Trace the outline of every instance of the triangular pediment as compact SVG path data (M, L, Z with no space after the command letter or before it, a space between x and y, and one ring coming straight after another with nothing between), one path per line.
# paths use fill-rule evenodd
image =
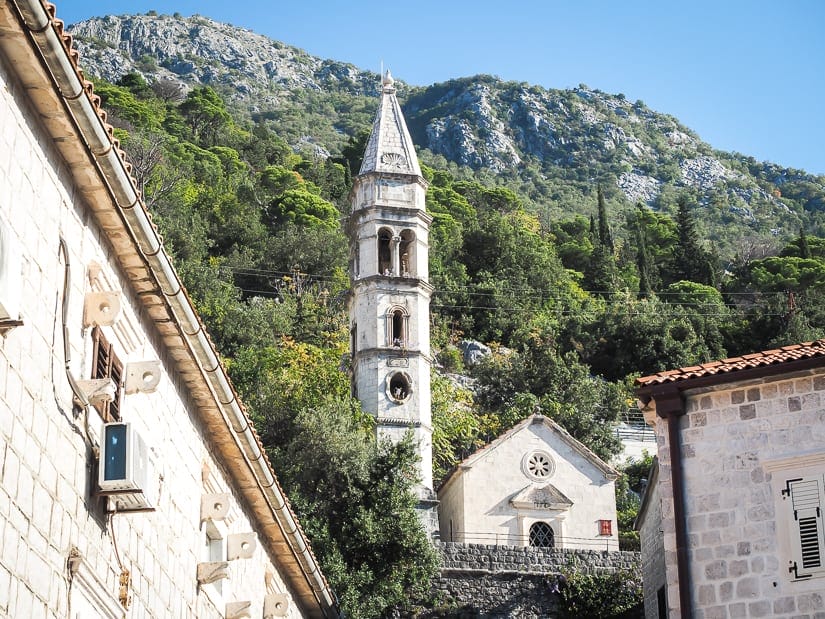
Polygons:
M550 483L539 486L532 484L523 489L511 498L510 502L512 506L518 509L534 509L565 510L569 508L573 505L572 501L557 488Z
M482 462L494 451L509 441L514 440L522 432L533 425L546 427L552 432L558 440L569 447L586 461L588 465L593 467L607 480L614 480L618 477L618 473L613 467L606 463L588 448L572 436L557 423L550 418L539 414L535 414L520 422L491 442L479 449L451 470L442 482L439 489L444 488L455 476L463 474Z

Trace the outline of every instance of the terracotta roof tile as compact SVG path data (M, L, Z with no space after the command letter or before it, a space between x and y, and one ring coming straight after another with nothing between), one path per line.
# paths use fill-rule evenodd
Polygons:
M825 365L825 338L815 341L786 346L781 348L752 353L719 361L715 361L697 366L690 366L674 370L665 371L636 379L636 385L641 387L675 382L720 374L726 374L754 368L777 365L803 359L822 357Z

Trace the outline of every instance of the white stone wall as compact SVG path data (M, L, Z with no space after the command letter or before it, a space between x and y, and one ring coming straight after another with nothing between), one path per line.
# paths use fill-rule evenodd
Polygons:
M649 496L646 496L646 510L639 530L641 549L641 566L643 581L644 602L646 619L659 619L657 594L660 588L665 586L666 582L664 544L661 531L662 521L662 505L659 485L654 478L648 489Z
M697 618L821 616L825 610L825 578L792 583L788 570L788 555L781 541L787 533L786 524L779 520L776 508L783 472L812 465L821 472L825 467L825 371L761 383L732 385L705 393L688 394L685 415L681 418L682 442L692 600ZM670 480L670 453L666 439L666 423L658 423L662 512L669 602L674 616L678 616L675 541Z
M489 544L526 545L530 526L537 521L548 522L554 529L557 547L593 550L618 550L614 483L604 477L603 473L543 424L532 423L486 451L480 459L458 472L464 484L457 484L453 478L439 492L439 514L443 541ZM555 473L547 480L573 502L569 509L559 512L547 510L541 507L519 511L510 504L510 499L530 485L541 486L523 473L522 462L525 455L538 449L549 453L555 462ZM599 519L611 519L613 534L609 537L599 536ZM454 539L449 539L449 521L452 517ZM452 513L456 505L463 505L462 512Z
M465 520L463 497L465 493L463 485L464 481L464 475L455 475L449 482L449 486L439 489L438 495L439 503L438 509L440 538L442 542L448 543L457 539L458 534L468 530Z
M350 309L350 326L355 329L353 370L357 395L364 410L378 417L378 437L399 441L412 428L420 459L421 486L432 492L432 443L430 377L429 293L420 283L428 278L428 218L424 209L425 188L411 176L366 175L355 180L351 226L354 234L352 241L357 255L352 276L354 283ZM383 230L396 239L391 244L392 264L390 275L385 277L379 264L379 235ZM408 397L401 400L392 397L389 381L397 373L404 374L411 387ZM403 336L395 346L392 314L397 308L403 312ZM415 239L407 249L408 277L404 276L399 239Z
M25 103L25 95L0 63L0 225L6 225L22 252L21 312L24 323L0 339L0 587L0 615L11 617L67 617L69 590L66 565L70 550L76 547L100 584L100 595L117 601L120 570L117 557L132 574L132 602L127 616L222 618L226 601L252 600L252 616L261 617L267 570L273 573L271 591L287 590L259 543L253 559L232 562L222 600L209 587L197 590L196 565L204 560L205 534L200 526L200 500L205 491L230 491L225 475L206 442L207 430L199 425L171 359L158 346L159 339L112 261L111 250L73 186L67 170ZM104 331L123 362L161 359L161 384L154 394L124 396L122 417L137 426L156 459L160 496L155 513L116 514L109 525L104 516L95 516L96 497L90 496L92 463L85 444L82 420L73 410L71 391L64 373L60 312L64 270L57 250L61 235L68 245L72 267L68 327L72 355L71 370L78 379L90 377L90 330L82 327L83 298L91 289L111 287L122 292L123 314L115 327ZM250 531L250 522L235 494L227 523L229 533ZM103 268L96 282L91 284L87 269L94 262ZM89 420L94 433L101 423L95 412ZM293 603L289 617L299 616ZM204 467L210 471L204 484Z

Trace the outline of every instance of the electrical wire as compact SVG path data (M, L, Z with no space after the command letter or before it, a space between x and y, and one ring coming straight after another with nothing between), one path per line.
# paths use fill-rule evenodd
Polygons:
M65 373L73 394L83 411L83 425L87 444L97 459L99 456L99 448L91 435L89 424L90 409L91 405L86 395L79 386L71 370L71 352L68 327L69 295L71 280L71 267L68 249L65 241L61 235L59 241L59 253L63 255L64 267L64 273L62 303L61 313L63 340L63 352Z
M455 285L437 289L435 294L465 294L473 296L485 296L494 297L509 294L549 300L564 300L568 298L545 289L530 287L505 287L492 292L480 291L478 285ZM235 275L243 275L265 277L275 277L276 279L293 278L297 275L306 278L311 283L335 282L339 281L332 276L298 271L283 271L260 269L248 267L235 267L227 265L217 266L218 271L225 271ZM788 292L780 291L765 291L761 290L720 292L715 290L706 292L700 291L687 293L676 291L653 291L652 294L658 297L677 297L685 294L730 297L785 297ZM578 288L575 293L584 293L594 296L607 296L621 297L630 294L625 290L603 290ZM695 305L692 303L668 303L674 305ZM203 267L204 272L211 267Z

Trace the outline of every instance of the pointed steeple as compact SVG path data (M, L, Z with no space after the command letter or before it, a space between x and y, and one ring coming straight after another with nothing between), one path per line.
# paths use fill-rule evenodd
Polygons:
M380 105L374 121L371 134L365 150L364 158L359 174L363 175L371 172L421 175L421 171L410 135L395 93L394 81L388 69L382 80L382 92Z

